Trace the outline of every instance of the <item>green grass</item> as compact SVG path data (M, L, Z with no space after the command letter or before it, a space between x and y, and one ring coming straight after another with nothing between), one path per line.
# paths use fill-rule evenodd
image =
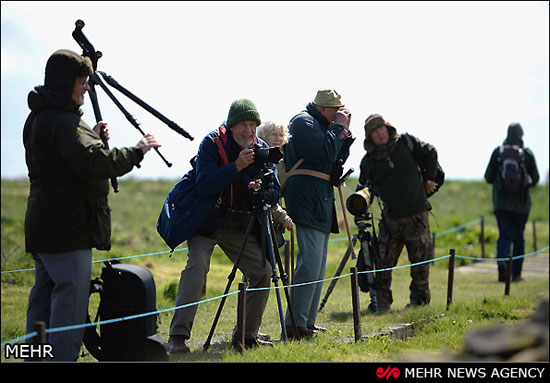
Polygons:
M436 359L443 352L459 352L469 329L497 324L511 326L530 316L542 297L548 297L548 278L528 278L511 286L511 295L504 297L504 284L496 282L496 275L468 274L455 273L453 301L449 311L445 310L447 286L447 260L432 263L430 275L432 301L429 306L413 309L403 309L408 302L409 268L393 271L394 305L389 313L377 316L367 314L368 295L360 292L362 335L382 331L397 323L415 323L414 336L404 341L382 336L353 344L353 324L349 276L339 280L324 309L319 313L317 324L329 328L328 332L300 342L281 343L275 293L271 292L261 331L270 334L275 341L275 347L245 351L241 356L230 348L231 333L236 320L236 295L228 297L208 353L201 352L219 304L217 300L200 305L189 343L193 352L173 360L247 362L266 361L307 362L330 361L392 361L419 354ZM169 250L156 232L155 224L164 198L175 181L147 181L125 180L120 182L120 194L110 193L113 221L112 250L108 252L93 251L95 260L144 254ZM446 181L444 187L432 198L433 212L430 221L432 231L441 232L485 215L485 241L486 257L495 257L498 232L492 211L490 186L482 182ZM34 267L31 257L24 252L23 225L29 181L2 181L2 244L1 263L2 271ZM2 274L1 297L1 336L2 342L24 335L27 298L35 276L31 270L22 272ZM170 258L167 253L123 260L123 262L147 267L154 275L157 291L157 310L175 307L175 291L181 270L186 266L186 251L176 251ZM452 247L458 255L481 257L481 232L479 223L436 239L436 258L446 255ZM532 192L533 204L530 219L537 221L536 232L538 249L548 245L548 185L536 187ZM206 298L217 297L223 293L232 264L216 247L208 277ZM330 242L326 277L332 277L346 249L346 241ZM160 314L159 333L167 340L172 311ZM526 251L531 251L533 246L532 226L530 222L525 229ZM356 180L351 179L343 192L345 199L355 188ZM102 263L93 265L92 277L100 276ZM344 224L340 224L341 233L330 238L345 238ZM242 275L238 274L231 288L234 292ZM405 250L398 265L408 264ZM98 302L95 298L90 303L90 311L94 312ZM349 260L343 273L347 274L354 261ZM456 266L472 262L457 258ZM93 357L87 355L79 360L94 361ZM356 231L352 218L348 217L352 231ZM373 206L375 217L379 217L377 206ZM281 290L283 305L286 311L286 301ZM337 197L338 217L342 218ZM324 290L329 286L325 281Z

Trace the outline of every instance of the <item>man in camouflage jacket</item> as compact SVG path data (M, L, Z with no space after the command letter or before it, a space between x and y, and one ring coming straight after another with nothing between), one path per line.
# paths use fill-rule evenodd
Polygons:
M437 169L437 152L433 146L423 142L411 135L408 136L414 143L416 154L425 169L426 181L424 181L418 164L404 139L397 133L396 129L377 113L368 117L365 123L365 136L364 147L367 153L361 160L359 181L361 185L368 185L375 194L379 196L384 205L379 230L379 241L380 269L395 267L402 250L405 245L411 264L433 259L433 243L430 232L428 214L431 208L426 195L434 190L437 185L434 180ZM410 302L408 306L428 305L430 301L429 276L429 263L411 267ZM390 309L393 299L391 288L392 270L378 272L378 281L376 287L376 294L378 301L378 310L381 313Z

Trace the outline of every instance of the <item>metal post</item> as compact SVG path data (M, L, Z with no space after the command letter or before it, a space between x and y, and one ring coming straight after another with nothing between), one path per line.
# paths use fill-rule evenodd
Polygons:
M482 258L485 258L485 243L484 224L484 218L482 215L480 220L481 228L481 252Z
M446 310L449 310L449 307L452 302L452 297L454 278L454 273L455 253L455 249L450 249L450 254L448 270L448 280L447 299L447 303Z
M238 296L237 315L236 342L235 346L236 350L240 353L242 353L245 340L245 332L246 314L245 316L246 308L246 283L242 282L238 284L239 292Z
M350 270L352 274L351 277L351 284L352 302L353 310L354 330L355 342L361 341L362 336L361 330L360 313L360 309L359 296L358 283L357 268L353 266Z

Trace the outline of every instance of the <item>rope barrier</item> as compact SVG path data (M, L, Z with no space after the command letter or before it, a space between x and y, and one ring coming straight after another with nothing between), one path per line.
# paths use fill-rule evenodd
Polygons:
M46 329L45 332L50 333L74 330L82 328L119 322L162 313L171 311L212 301L236 294L240 291L237 290L232 292L219 296L200 301L195 302L166 309L158 310L151 312L90 323L66 326L56 328ZM272 290L286 288L291 288L330 281L334 279L344 278L353 275L350 273L335 277L285 286L257 288L247 288L247 291L251 291ZM387 271L411 267L419 265L434 262L448 258L452 255L450 254L438 258L405 265L382 269L361 271L356 273L358 274ZM1 348L6 344L10 344L36 336L36 331L2 343ZM512 257L512 259L518 259L537 254L550 249L547 245L545 248L523 255ZM455 255L455 257L468 259L485 260L490 260L483 258L477 258ZM492 261L498 261L498 258L493 258ZM510 259L506 257L506 262ZM342 239L347 241L347 238Z
M136 258L155 255L167 254L171 253L170 249L165 251L156 252L113 258L92 261L92 263L99 263L107 261L121 260L126 259ZM467 227L479 223L482 218L478 218L464 224L459 225L455 227L435 234L436 237L439 237L450 234L454 232L462 230ZM35 268L28 268L26 269L20 269L14 270L2 271L1 274L13 273L18 272L35 270ZM346 237L342 237L338 238L333 238L329 239L329 242L335 242L346 241L349 239ZM173 250L176 252L188 250L188 248L184 248ZM495 222L497 221L493 218L485 218L485 220L492 220ZM545 224L549 222L548 220L546 221L542 221L537 223ZM474 258L479 259L486 260L485 258ZM297 244L296 240L294 244Z

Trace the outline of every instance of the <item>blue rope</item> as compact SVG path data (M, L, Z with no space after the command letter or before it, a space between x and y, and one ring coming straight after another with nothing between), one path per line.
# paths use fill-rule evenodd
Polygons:
M45 333L50 333L68 331L88 327L124 321L167 312L191 306L197 305L232 295L237 294L239 290L208 299L174 307L141 314L106 320L97 322L66 326L50 329L46 329ZM247 291L273 290L277 289L298 287L312 284L321 283L350 276L353 274L349 273L340 276L314 281L285 286L257 288L247 288ZM449 254L441 257L416 263L382 269L361 271L357 274L362 274L386 271L412 267L445 259L452 256ZM2 343L2 348L6 344L11 344L27 338L31 338L37 335L36 331ZM529 256L548 250L550 247L548 247L523 255L513 257L512 259L517 259ZM455 255L455 257L468 259L483 260L502 261L504 258L493 258L489 259L485 258L477 258ZM506 261L510 258L505 258Z

